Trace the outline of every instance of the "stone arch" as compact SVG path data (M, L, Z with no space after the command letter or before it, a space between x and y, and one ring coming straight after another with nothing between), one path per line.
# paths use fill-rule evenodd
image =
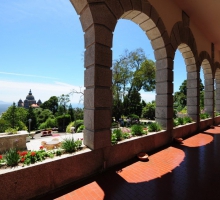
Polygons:
M173 27L173 28L171 32L170 39L173 50L173 54L171 57L173 61L174 57L176 48L177 49L181 52L184 59L186 65L187 79L187 110L188 114L194 121L198 122L199 120L199 76L198 57L196 43L193 35L189 27L185 26L183 22L177 22Z
M216 112L220 112L220 63L216 62L214 66L215 66L215 77L214 75L215 79L215 108Z
M84 37L85 43L85 69L84 84L85 88L84 97L84 122L85 126L84 137L84 144L93 149L103 148L111 145L111 118L112 96L111 90L112 78L111 65L112 67L112 52L111 50L114 30L118 19L122 18L131 20L140 26L146 33L152 44L157 62L156 63L157 68L156 77L157 86L156 90L157 94L156 100L157 102L156 115L157 121L159 121L165 129L168 129L168 120L171 125L172 119L172 108L170 102L172 99L172 92L169 91L172 86L171 76L172 78L172 72L169 68L170 61L166 59L170 57L168 54L171 48L169 44L169 38L164 25L161 19L154 8L145 0L107 0L103 1L91 0L70 0L79 15L83 30L85 33Z
M213 69L212 61L211 58L207 52L204 51L199 54L200 65L203 70L204 74L205 91L204 98L204 106L205 112L209 113L211 117L212 115L213 117L214 109L214 81L213 74L214 74L212 69Z
M169 37L162 20L154 8L150 3L145 0L138 0L140 1L135 0L129 1L122 0L120 1L122 8L121 13L115 13L116 19L125 19L130 20L139 25L141 29L145 32L148 38L151 42L152 48L154 49L154 53L156 61L156 113L155 112L156 121L160 123L163 127L163 128L169 130L172 126L172 119L173 113L172 107L172 91L169 89L172 88L172 83L170 80L172 76L172 72L169 67L170 62L169 59L170 48Z

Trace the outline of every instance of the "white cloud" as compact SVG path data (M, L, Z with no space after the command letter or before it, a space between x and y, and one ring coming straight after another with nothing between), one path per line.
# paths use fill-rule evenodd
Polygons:
M59 96L63 94L67 94L71 92L74 89L78 91L80 91L80 87L60 82L55 82L50 84L42 83L23 82L7 81L3 81L0 81L0 100L5 102L9 102L9 103L13 102L17 103L19 99L25 100L25 99L28 94L30 89L32 90L32 93L35 98L36 102L39 98L43 102L47 100L52 96ZM77 94L74 94L70 96L71 102L75 104L79 103L81 95Z
M57 80L57 78L50 77L44 76L40 76L28 74L13 73L8 72L4 72L0 71L0 74L11 75L17 76L30 77L37 78L52 79Z

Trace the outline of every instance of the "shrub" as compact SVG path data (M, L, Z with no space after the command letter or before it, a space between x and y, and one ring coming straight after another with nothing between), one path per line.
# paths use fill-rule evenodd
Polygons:
M215 116L219 116L220 114L220 112L216 112L215 115Z
M191 123L193 121L192 118L191 118L188 116L184 117L185 124L186 123Z
M74 124L76 130L77 132L78 127L84 124L84 121L82 120L76 120Z
M210 118L210 115L207 113L201 113L200 115L200 119L205 119Z
M70 128L74 126L74 122L70 122L67 127L66 130L67 133L71 133L71 132Z
M139 116L135 114L132 114L128 115L128 119L129 118L132 120L139 119Z
M132 135L143 135L144 134L143 127L143 126L136 124L132 126L131 129Z
M156 107L155 102L149 102L149 104L148 102L144 108L143 107L142 113L142 117L147 118L145 119L150 119L154 120L155 118L155 111Z
M5 133L12 134L17 134L18 128L9 128L5 130Z
M69 138L65 138L61 145L61 146L65 151L66 152L71 153L76 151L80 149L82 145L82 139L80 139L76 140L75 142L73 137Z
M111 141L112 145L117 144L117 138L115 133L112 133L111 136Z
M43 124L42 122L38 128L39 129L46 129L47 127L46 122L43 122Z
M84 125L80 125L77 130L77 133L82 132L85 128L85 126Z
M112 127L118 127L118 122L112 122Z
M10 149L10 150L6 152L5 156L6 164L9 166L14 166L18 165L19 161L20 161L20 157L18 153L17 152L16 148L14 148Z
M152 122L154 123L149 124L148 128L149 132L156 132L162 130L162 129L159 123L157 122Z
M48 118L45 123L46 123L46 128L50 128L57 127L57 122L55 118L54 119L50 118Z
M177 119L173 119L173 123L174 127L178 126L179 124Z
M184 125L185 123L184 118L180 117L178 117L177 120L179 125Z
M76 145L73 137L71 138L65 138L64 141L63 141L61 146L66 152L71 153L75 151L76 151Z
M119 141L123 139L122 136L122 132L120 128L119 129L115 129L114 128L113 133L116 137L116 140Z

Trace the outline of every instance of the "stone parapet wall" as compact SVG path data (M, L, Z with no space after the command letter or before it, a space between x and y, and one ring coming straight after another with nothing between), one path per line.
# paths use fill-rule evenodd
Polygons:
M26 139L28 135L28 132L24 131L25 132L20 132L16 134L12 134L10 135L9 133L9 135L5 133L0 133L0 153L3 153L11 148L22 149L26 149Z

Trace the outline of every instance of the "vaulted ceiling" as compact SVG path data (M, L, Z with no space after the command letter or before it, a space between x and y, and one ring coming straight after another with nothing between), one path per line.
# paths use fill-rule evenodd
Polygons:
M220 51L220 0L172 0L175 1L180 8L189 16L191 21L198 26L198 27L211 42L215 44L215 49Z

